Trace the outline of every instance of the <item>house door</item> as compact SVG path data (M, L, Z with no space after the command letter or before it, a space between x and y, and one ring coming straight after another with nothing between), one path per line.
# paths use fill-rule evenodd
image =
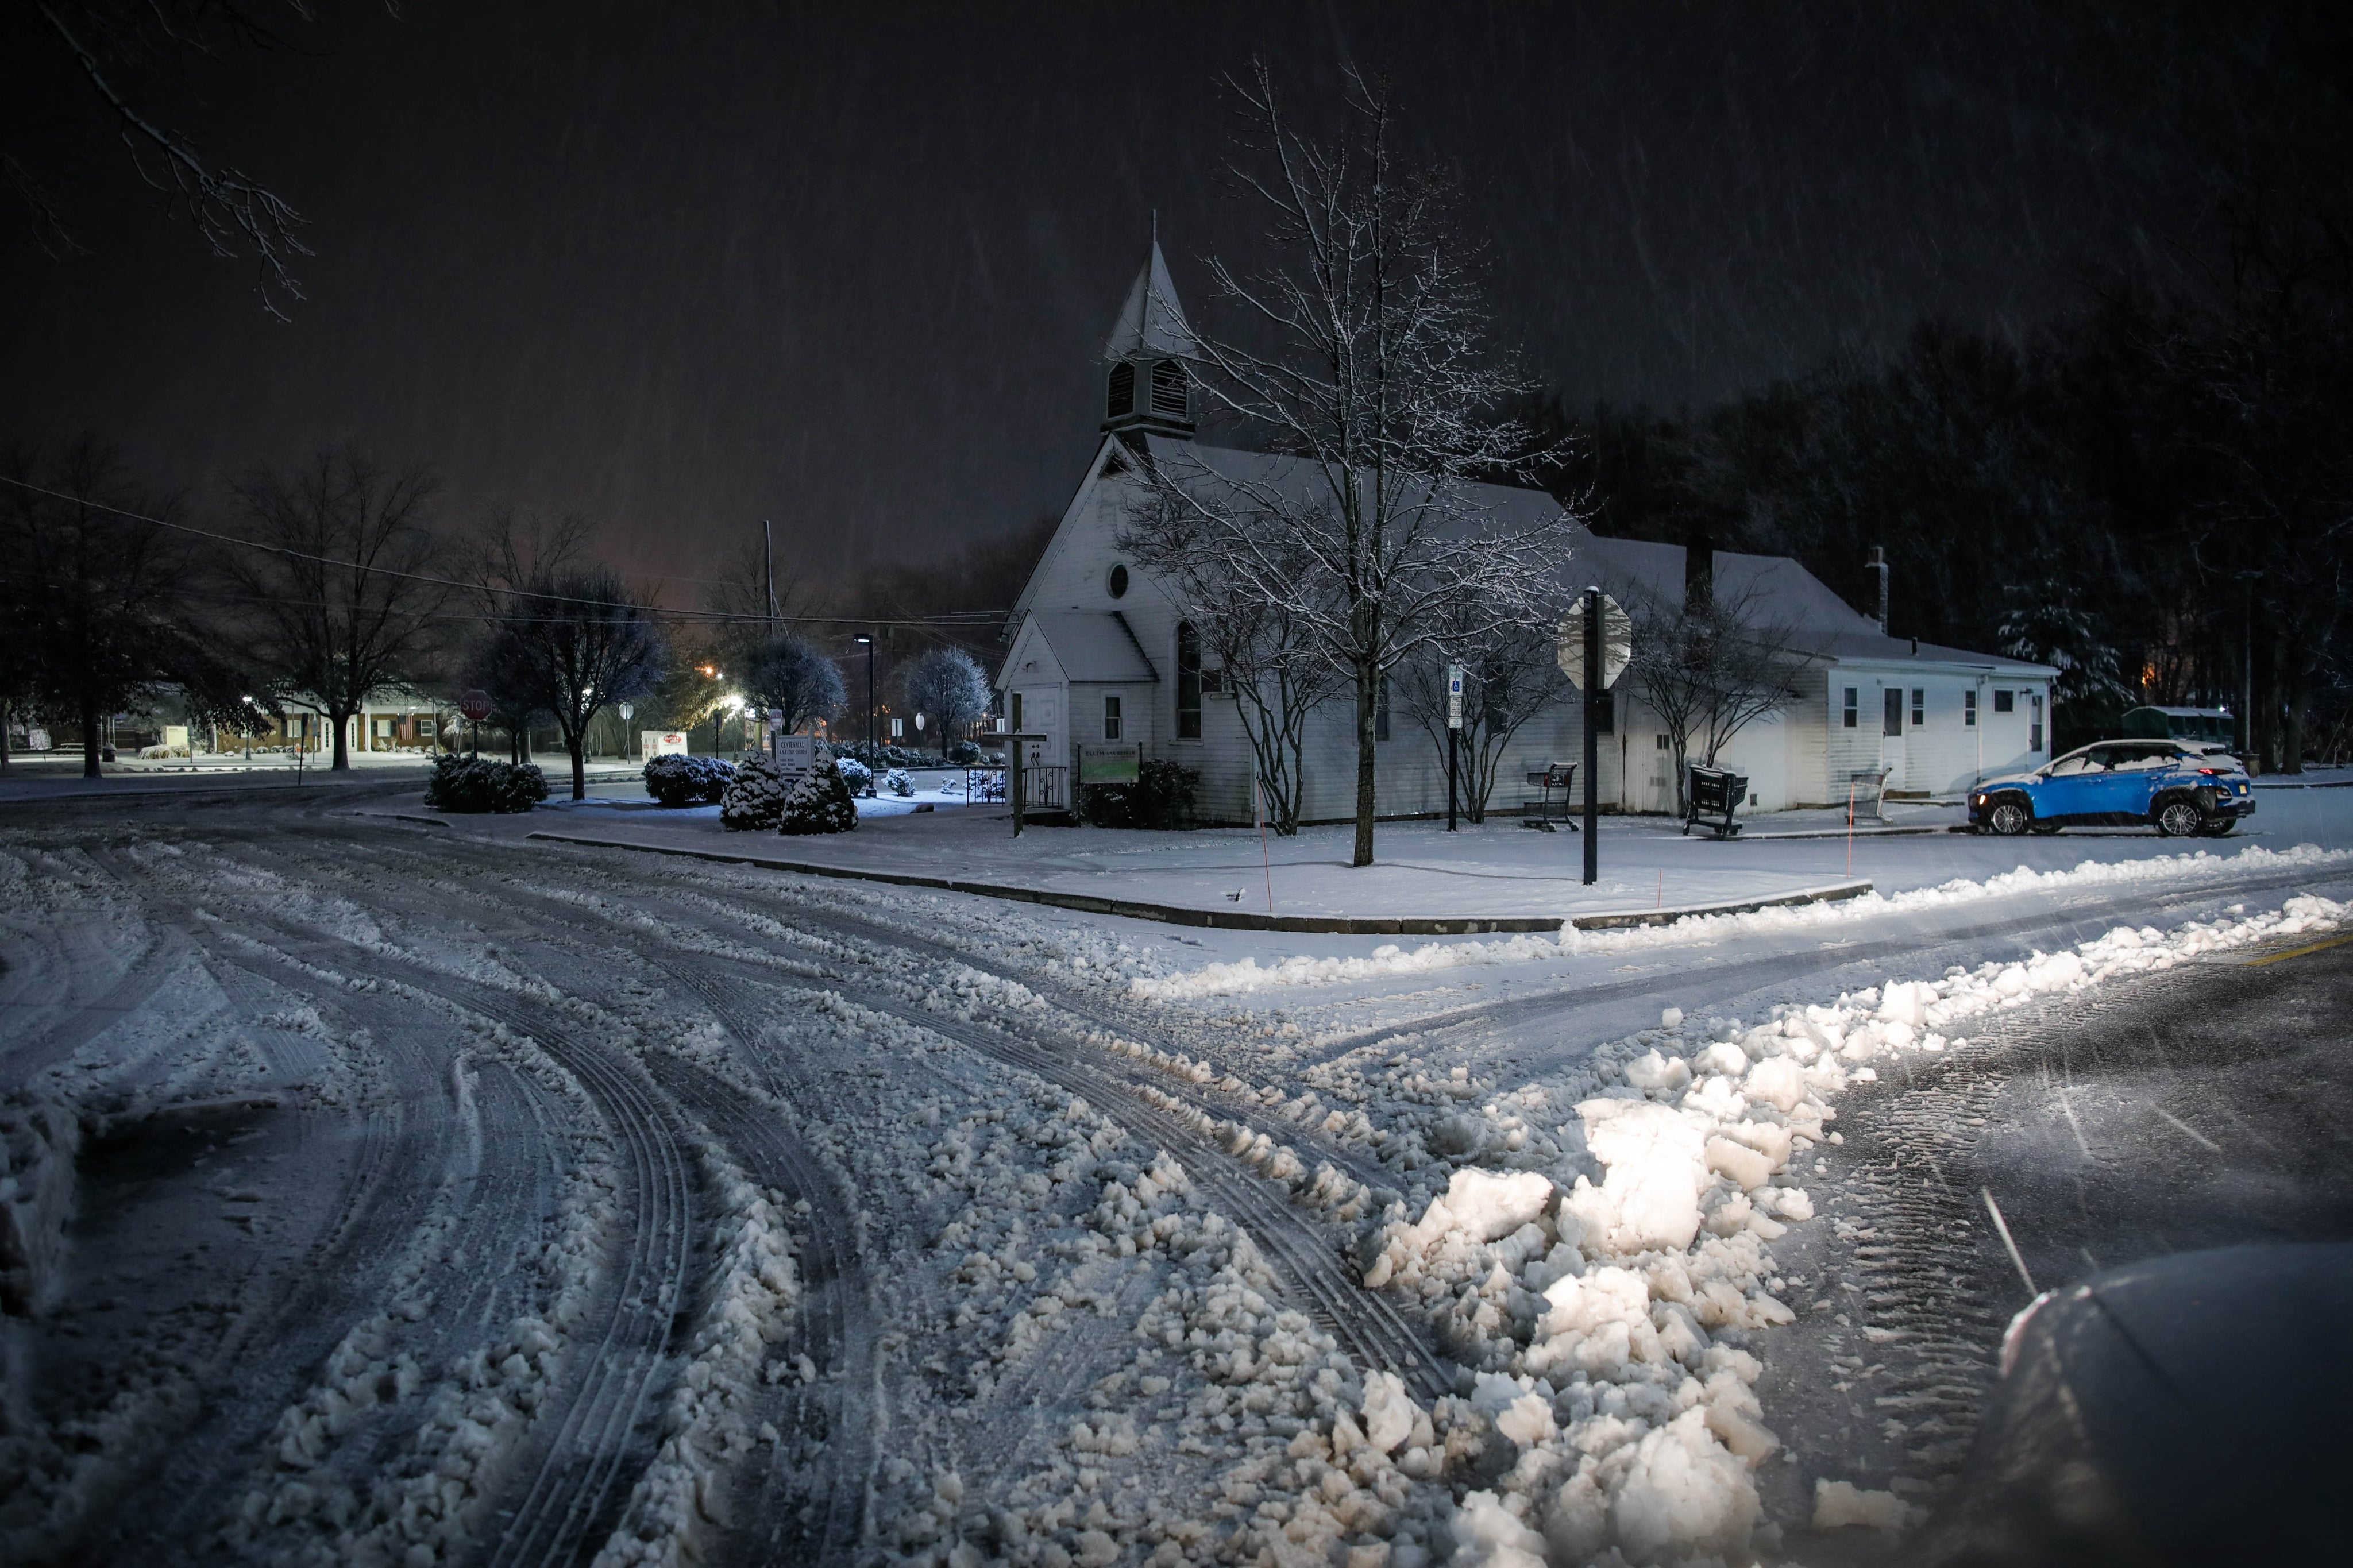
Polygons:
M1900 687L1888 687L1883 691L1883 713L1881 765L1887 770L1886 788L1893 790L1905 788L1905 689Z

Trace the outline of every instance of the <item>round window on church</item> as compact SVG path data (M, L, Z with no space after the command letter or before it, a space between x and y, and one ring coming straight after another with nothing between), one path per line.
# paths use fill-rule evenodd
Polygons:
M1124 597L1129 584L1129 575L1127 568L1123 564L1116 564L1111 569L1108 579L1108 591L1114 599Z

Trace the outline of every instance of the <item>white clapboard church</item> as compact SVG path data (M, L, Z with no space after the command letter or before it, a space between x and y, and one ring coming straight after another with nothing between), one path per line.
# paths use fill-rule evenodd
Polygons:
M1299 460L1196 441L1195 342L1155 238L1105 345L1103 437L1011 616L1010 650L995 679L1010 728L1046 736L1044 761L1074 767L1081 746L1126 743L1199 772L1198 810L1209 822L1250 821L1252 752L1219 671L1203 668L1201 642L1167 591L1118 549L1124 518L1147 502L1146 463L1265 482ZM2046 760L2052 668L1892 637L1790 558L1717 552L1692 561L1683 546L1604 538L1581 530L1569 536L1561 570L1565 587L1598 584L1619 596L1677 602L1694 581L1773 625L1790 628L1806 658L1799 699L1737 734L1723 764L1749 776L1750 811L1843 803L1853 773L1884 768L1889 790L1950 794L1979 777ZM1615 694L1599 746L1601 799L1627 812L1673 810L1672 751L1628 682ZM1443 813L1447 800L1443 752L1400 710L1379 725L1377 807L1384 817ZM1353 698L1343 692L1308 721L1303 751L1304 820L1345 820L1354 812ZM1564 680L1562 702L1525 726L1504 759L1489 809L1509 813L1523 802L1526 773L1582 757L1581 707ZM1506 526L1555 517L1559 503L1541 490L1476 485L1476 503Z

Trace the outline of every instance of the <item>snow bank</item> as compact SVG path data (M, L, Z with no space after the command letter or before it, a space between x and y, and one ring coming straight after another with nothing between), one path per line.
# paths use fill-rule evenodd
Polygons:
M1662 1026L1600 1051L1589 1078L1600 1089L1575 1104L1599 1184L1580 1173L1565 1190L1540 1173L1458 1169L1417 1220L1393 1203L1358 1247L1366 1283L1419 1303L1446 1350L1473 1374L1469 1401L1441 1401L1430 1415L1445 1446L1437 1470L1476 1480L1451 1523L1457 1563L1582 1562L1613 1550L1629 1564L1744 1554L1762 1517L1754 1470L1779 1447L1753 1389L1762 1369L1751 1336L1792 1322L1768 1244L1814 1215L1812 1198L1787 1176L1794 1161L1825 1138L1832 1100L1850 1083L1876 1078L1871 1061L1902 1053L1943 1051L1957 1023L2217 952L2347 925L2353 908L2307 894L2274 911L2186 924L2169 931L2120 927L2074 948L1841 995L1829 1005L1777 1007L1770 1021L1684 1020L1670 1008ZM1838 1481L1818 1489L1815 1523L1901 1529L1911 1518L1901 1500ZM1377 1404L1383 1437L1397 1435L1386 1394Z
M2353 863L2353 852L2305 844L2283 851L2253 845L2228 856L2206 850L2136 859L2084 861L2073 868L2038 872L2025 866L1979 880L1956 879L1938 886L1832 902L1778 907L1739 914L1693 915L1662 926L1593 931L1565 928L1558 937L1526 935L1492 942L1429 942L1410 951L1390 943L1362 958L1290 956L1262 966L1253 956L1172 974L1134 978L1127 988L1137 997L1163 1002L1238 994L1280 987L1328 985L1464 967L1614 952L1853 922L1886 914L1967 903L1989 899L2093 887L2226 878L2287 868L2311 868Z

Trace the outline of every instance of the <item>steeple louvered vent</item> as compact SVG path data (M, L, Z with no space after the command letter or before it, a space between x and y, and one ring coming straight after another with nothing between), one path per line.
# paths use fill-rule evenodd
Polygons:
M1187 373L1182 362L1164 359L1153 366L1151 380L1151 410L1155 415L1180 420L1187 418L1188 411Z

